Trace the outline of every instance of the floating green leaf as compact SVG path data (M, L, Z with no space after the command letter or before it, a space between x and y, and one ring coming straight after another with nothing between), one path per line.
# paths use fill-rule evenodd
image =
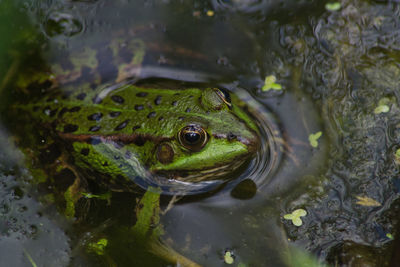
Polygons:
M310 134L309 137L309 142L312 147L317 148L318 146L318 140L322 135L322 131L320 131L314 134Z
M336 11L340 10L341 6L341 3L339 2L328 2L330 3L326 3L325 6L326 10L331 11Z
M386 113L390 111L390 106L389 106L392 102L390 98L386 97L384 97L379 100L378 105L374 110L374 112L375 114Z
M234 263L234 259L233 255L230 251L226 251L224 255L224 262L228 264L232 264Z
M206 12L207 16L211 17L215 15L213 14L215 14L213 10L209 10Z
M288 220L292 220L292 223L296 226L300 226L302 225L302 221L300 217L306 216L307 214L306 210L302 209L296 209L290 214L288 214L284 215L284 219Z
M265 78L265 80L264 84L262 88L262 91L268 91L272 89L273 90L281 90L282 88L283 87L279 84L275 83L276 81L276 77L274 75L270 75Z
M374 113L376 114L385 113L389 112L390 109L388 105L383 104L378 106L374 109Z

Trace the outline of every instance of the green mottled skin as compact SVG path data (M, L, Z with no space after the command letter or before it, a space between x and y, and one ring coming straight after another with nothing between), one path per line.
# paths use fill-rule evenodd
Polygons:
M17 108L31 112L33 120L38 122L42 126L51 130L55 138L71 143L73 148L72 153L76 164L81 167L88 168L111 175L112 177L123 176L129 179L135 176L139 165L145 166L150 172L167 174L175 178L179 177L178 173L183 171L187 174L232 164L236 160L241 160L246 158L254 152L258 143L257 128L241 107L245 104L232 95L232 108L228 107L217 94L215 90L210 88L202 89L195 88L183 89L143 88L132 85L122 85L116 89L108 87L100 87L95 90L84 87L67 96L60 91L55 91L39 100ZM191 124L200 125L209 135L208 143L199 151L193 152L185 148L178 142L177 135L182 128ZM161 144L168 144L173 150L173 161L166 163L161 163L156 156L156 149ZM100 144L91 144L97 140ZM124 128L120 123L125 123Z

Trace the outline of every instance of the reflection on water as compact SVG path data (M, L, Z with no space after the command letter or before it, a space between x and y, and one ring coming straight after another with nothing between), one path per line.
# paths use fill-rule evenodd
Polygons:
M239 178L231 181L220 190L209 194L182 198L160 219L165 231L163 240L181 254L205 266L222 266L224 251L232 251L236 263L250 266L268 262L267 266L287 265L287 245L291 243L311 251L322 260L341 265L354 261L360 264L382 265L390 261L390 244L397 231L395 205L399 190L398 168L399 130L399 85L398 51L400 39L398 34L399 12L396 3L377 3L355 0L342 2L339 11L326 11L323 3L291 1L187 1L181 4L170 1L98 1L32 1L23 7L40 33L29 35L31 39L44 40L40 46L25 51L38 51L49 64L59 64L64 71L69 69L71 55L89 46L104 43L105 39L140 40L145 44L144 63L128 69L137 78L161 77L194 82L204 82L222 85L234 92L250 106L250 111L257 120L263 139L261 151ZM98 258L85 256L83 240L108 235L110 242L118 242L112 234L123 226L132 224L128 210L134 210L134 197L125 193L116 193L110 206L96 202L100 210L90 213L93 217L80 225L76 223L69 239L63 236L58 246L62 251L66 243L75 248L75 263L99 264ZM8 78L17 75L15 69L37 65L25 59L30 57L11 45L5 48L14 52L0 55L6 59ZM262 92L263 79L270 74L275 76L284 89L278 92ZM299 228L282 217L299 208L307 210ZM114 79L115 65L99 60L103 73ZM125 255L119 260L118 250L114 246L112 262L126 264L133 259ZM319 131L323 133L315 149L309 144L309 135ZM0 246L12 248L17 239L0 238ZM46 258L40 259L40 252L28 251L38 264L46 264ZM57 232L65 226L49 223L48 230ZM35 212L37 203L27 202L28 212ZM42 247L21 230L22 238ZM23 47L26 37L12 36ZM370 199L374 205L359 202L360 197ZM4 215L2 221L13 224L10 216ZM4 183L12 187L15 182L6 179ZM42 210L45 219L53 212ZM25 253L19 248L12 253L18 255ZM10 82L3 78L1 89ZM164 208L168 207L169 199L163 199ZM0 164L9 165L3 158ZM153 256L146 255L144 262Z
M22 157L13 145L9 143L8 138L4 129L0 127L0 141L2 145L2 150L0 154L0 176L1 180L0 189L0 266L30 266L29 257L33 258L42 257L39 262L44 265L51 266L66 266L69 260L71 250L68 244L70 240L65 233L66 227L65 221L54 209L43 210L43 206L37 201L40 196L36 190L29 187L23 179L28 179L27 175L19 169L17 163Z

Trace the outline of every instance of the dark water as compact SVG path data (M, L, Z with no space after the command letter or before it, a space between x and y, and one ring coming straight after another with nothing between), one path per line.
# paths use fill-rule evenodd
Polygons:
M400 142L399 83L400 71L398 62L400 57L399 8L397 2L344 0L339 11L326 11L325 2L315 1L102 1L87 1L0 1L0 21L6 21L0 28L3 37L0 43L0 92L2 105L24 94L10 87L14 76L37 66L62 62L68 54L87 45L99 43L121 29L132 29L136 37L144 40L148 48L141 71L135 74L141 78L155 77L186 81L221 84L249 102L263 131L265 146L270 146L243 174L240 179L251 179L249 193L233 182L220 191L204 196L193 196L179 200L161 219L165 232L162 238L166 244L185 257L203 266L224 266L224 254L228 251L234 254L234 266L318 266L324 264L341 266L396 266L392 254L396 252L398 198L400 187L398 166L400 160L395 155ZM144 248L128 242L123 228L130 225L136 199L122 192L114 198L111 207L101 203L83 222L66 220L52 205L46 205L42 195L29 182L32 175L25 167L18 164L23 156L13 145L5 125L0 127L1 132L0 171L1 182L0 193L0 265L17 266L148 266L175 266L164 257L151 254ZM98 255L87 250L87 244L107 236L110 243L104 255ZM273 74L284 90L263 92L264 78ZM307 211L299 227L283 216L301 208ZM308 136L319 131L323 132L317 148L310 146ZM360 196L376 201L372 207L359 202Z

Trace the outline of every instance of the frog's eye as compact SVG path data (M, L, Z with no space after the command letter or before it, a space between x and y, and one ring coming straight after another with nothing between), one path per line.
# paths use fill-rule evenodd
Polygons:
M208 136L206 131L201 127L197 125L188 125L181 129L179 133L178 134L178 138L181 145L188 149L192 151L199 151L204 147L208 140Z
M231 98L229 92L224 89L220 88L216 88L213 90L215 90L217 94L228 107L230 108L232 107Z

